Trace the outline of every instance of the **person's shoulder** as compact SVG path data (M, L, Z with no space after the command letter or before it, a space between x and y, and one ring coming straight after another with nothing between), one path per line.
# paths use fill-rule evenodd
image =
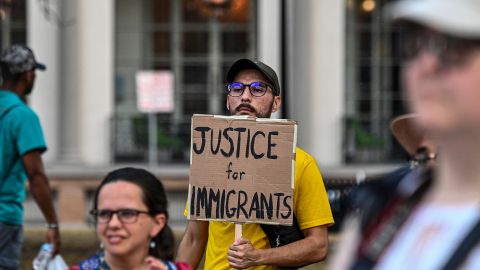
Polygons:
M301 148L297 146L296 149L296 162L302 162L306 163L315 162L315 159L307 152Z
M25 105L21 105L12 109L11 113L9 113L9 117L14 121L24 125L31 125L32 123L36 123L40 125L40 119L38 116L29 106Z
M299 156L305 158L309 158L313 159L313 157L307 152L301 148L297 146L296 149L296 154L297 158Z
M37 117L37 114L27 105L23 103L21 104L20 104L13 109L12 112L19 114L30 115Z
M4 103L5 101L12 102L21 101L21 100L18 95L13 92L9 90L4 89L0 89L0 101L1 99Z
M7 91L0 91L1 92L3 92L2 98L0 103L0 109L5 110L10 114L29 114L36 115L36 113L24 102L16 95Z
M9 91L1 90L0 91L0 117L7 113L11 112L13 109L17 109L26 106L26 104L15 94Z

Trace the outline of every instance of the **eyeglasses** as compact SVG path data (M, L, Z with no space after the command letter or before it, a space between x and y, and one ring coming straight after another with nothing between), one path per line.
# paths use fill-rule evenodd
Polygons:
M245 84L240 82L233 82L231 83L226 85L228 94L229 95L233 97L237 97L242 96L247 85L252 96L259 97L264 96L268 89L268 87L274 91L274 90L273 86L267 83L263 82L253 82L249 84Z
M139 210L133 209L129 209L109 210L105 209L103 210L91 210L90 213L93 217L96 223L108 223L111 219L114 214L116 214L121 223L126 224L135 223L137 220L139 215L141 214L145 214L150 215L150 212L146 211Z
M412 60L416 57L423 51L427 51L436 55L440 61L445 66L454 67L463 65L468 60L472 53L480 49L480 40L459 38L424 30L413 30L411 31L406 31L402 37L401 49L403 58L408 61Z

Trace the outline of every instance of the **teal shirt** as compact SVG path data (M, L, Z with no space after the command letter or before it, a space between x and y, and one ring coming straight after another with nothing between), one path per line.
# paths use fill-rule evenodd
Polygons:
M0 90L0 222L17 225L23 224L23 208L22 204L25 199L25 192L26 173L22 161L22 156L33 150L37 150L43 153L46 149L46 145L38 116L14 93L9 91Z

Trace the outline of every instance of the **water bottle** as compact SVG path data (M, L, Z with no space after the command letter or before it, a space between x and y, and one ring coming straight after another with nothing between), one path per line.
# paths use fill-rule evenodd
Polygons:
M48 262L50 261L52 254L52 245L48 243L43 243L38 254L34 259L33 262L33 269L36 270L46 270L47 268Z

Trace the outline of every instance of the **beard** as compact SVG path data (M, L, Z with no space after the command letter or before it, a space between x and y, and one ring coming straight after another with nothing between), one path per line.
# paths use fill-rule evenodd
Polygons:
M242 103L233 109L229 109L231 115L249 115L253 114L255 117L260 118L270 118L272 112L273 104L273 100L266 109L265 111L260 111L256 109L249 103ZM249 113L239 111L243 108L246 108L251 112Z
M33 81L29 83L25 86L25 95L30 95L32 93L34 85L34 82Z

